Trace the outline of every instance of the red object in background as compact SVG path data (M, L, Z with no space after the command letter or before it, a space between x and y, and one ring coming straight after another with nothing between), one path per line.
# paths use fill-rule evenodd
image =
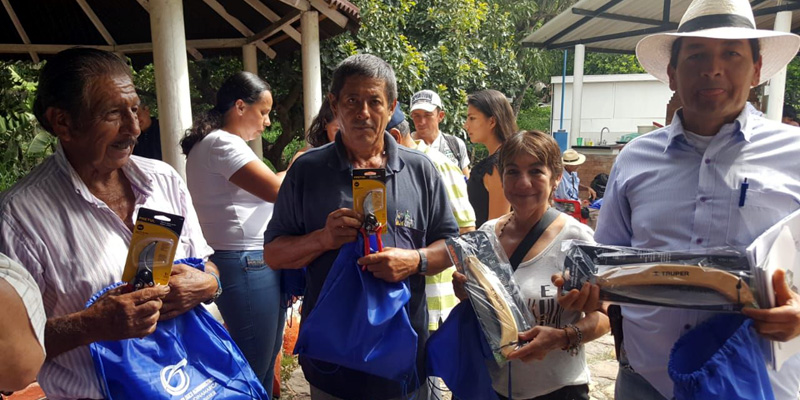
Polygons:
M587 219L582 217L581 210L581 204L578 200L558 199L554 199L554 207L560 211L573 217L580 222L587 225Z
M279 352L276 358L273 377L273 382L272 397L273 399L280 398L281 394L281 368L282 352Z
M659 128L663 128L664 126L664 125L654 121L653 120L652 124L657 127Z
M33 383L23 390L15 392L9 396L0 396L0 398L11 400L45 400L46 398L44 393L39 386L38 383Z

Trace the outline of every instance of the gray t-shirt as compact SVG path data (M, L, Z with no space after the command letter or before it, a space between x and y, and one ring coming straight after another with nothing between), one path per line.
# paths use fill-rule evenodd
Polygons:
M561 249L561 245L564 240L575 239L593 241L593 230L568 216L565 225L555 238L542 252L532 259L521 263L513 275L530 310L535 317L537 324L561 329L568 324L573 324L582 318L582 313L565 310L559 306L556 299L557 289L551 282L551 275L562 272L565 256ZM548 353L544 359L527 362L513 360L500 369L494 361L487 362L494 389L499 393L507 397L528 399L541 396L567 386L585 384L589 382L589 373L585 357L584 346L580 346L577 356L573 356L562 350L554 350ZM488 221L479 229L488 232L493 238L497 239L495 229L498 219ZM508 373L509 363L511 369L512 397L508 393Z

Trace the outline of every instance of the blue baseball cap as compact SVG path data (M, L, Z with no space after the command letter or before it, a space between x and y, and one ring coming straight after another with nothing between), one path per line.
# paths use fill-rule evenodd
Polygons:
M396 106L393 114L386 128L387 131L398 126L402 122L405 120L405 115L401 108L401 103L398 102Z

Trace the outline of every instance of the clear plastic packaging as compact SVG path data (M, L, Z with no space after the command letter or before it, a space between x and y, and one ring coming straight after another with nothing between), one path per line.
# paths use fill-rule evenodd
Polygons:
M597 245L586 241L568 240L561 245L566 254L564 269L565 284L562 292L581 288L586 281L600 286L600 296L602 300L614 303L648 305L720 311L738 311L745 307L757 307L754 275L745 255L734 250L725 248L716 248L684 252L658 251L626 247Z
M450 256L457 270L467 276L465 288L496 361L500 366L507 362L507 355L519 347L518 334L532 327L534 319L522 298L519 287L512 277L513 271L501 247L486 232L474 231L446 241Z

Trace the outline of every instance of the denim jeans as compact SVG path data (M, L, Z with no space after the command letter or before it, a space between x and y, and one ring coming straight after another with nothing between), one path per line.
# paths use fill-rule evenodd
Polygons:
M639 374L635 372L628 362L623 342L620 353L619 366L615 387L615 399L646 400L666 400L646 379Z
M248 251L223 251L216 251L210 258L218 267L223 290L216 303L234 341L241 350L269 395L272 396L274 366L277 355L281 350L285 320L285 310L280 307L280 271L273 271L263 262L263 254L262 250Z

